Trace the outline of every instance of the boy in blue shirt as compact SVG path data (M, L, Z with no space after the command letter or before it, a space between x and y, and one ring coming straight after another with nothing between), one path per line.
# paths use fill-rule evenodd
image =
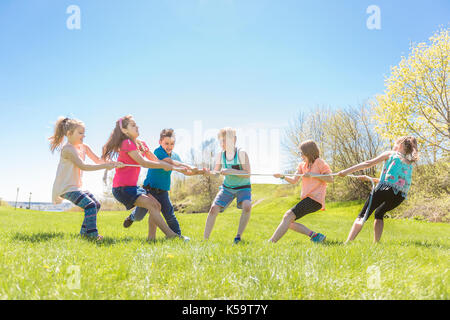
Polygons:
M162 169L148 169L147 176L142 187L147 191L147 195L151 195L158 201L161 206L161 211L169 227L180 236L181 234L179 223L174 213L174 209L169 197L169 192L171 184L171 175L172 171L166 171ZM178 167L184 167L189 170L184 174L189 176L203 173L203 170L199 170L186 164L182 163L180 158L173 150L175 143L174 129L163 129L160 134L159 147L154 150L154 155L159 159L167 162ZM145 216L148 210L144 208L136 207L134 211L125 219L123 226L128 229L134 221L141 221ZM149 240L153 240L156 236L156 225L149 222ZM189 240L186 236L184 240Z

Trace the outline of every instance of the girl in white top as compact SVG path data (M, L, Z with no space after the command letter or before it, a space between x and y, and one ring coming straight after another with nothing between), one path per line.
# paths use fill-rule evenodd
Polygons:
M85 210L85 217L81 228L80 235L101 240L103 237L98 234L97 225L97 214L100 208L100 204L89 191L81 191L82 183L82 171L90 171L106 169L109 170L123 166L123 164L115 162L106 162L102 160L83 142L85 135L85 125L79 120L60 117L56 122L53 136L49 138L51 151L61 150L61 155L52 192L52 201L55 203L61 203L64 198ZM86 154L96 165L90 165L85 163ZM67 143L61 148L65 137L67 137Z

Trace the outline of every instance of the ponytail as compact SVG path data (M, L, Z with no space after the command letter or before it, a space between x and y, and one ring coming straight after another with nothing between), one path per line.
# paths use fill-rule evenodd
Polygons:
M64 138L69 132L73 132L78 126L84 126L83 122L75 119L71 119L63 117L59 117L55 124L54 133L48 140L50 141L50 149L52 153L57 149L59 150L63 142Z

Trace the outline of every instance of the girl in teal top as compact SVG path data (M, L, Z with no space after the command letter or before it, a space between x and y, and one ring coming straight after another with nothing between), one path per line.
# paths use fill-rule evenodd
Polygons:
M397 151L394 152L385 163L380 178L380 180L375 190L379 190L383 188L390 187L392 188L394 193L397 194L400 192L403 198L407 199L407 194L411 185L413 167L411 163L406 163L401 159L406 159L405 155L404 155Z
M418 159L418 153L417 142L415 138L411 136L405 136L396 140L393 150L384 152L379 156L373 159L366 161L342 171L337 174L343 177L356 171L366 169L374 166L382 161L385 161L383 169L378 183L375 189L371 195L367 200L351 229L346 242L354 240L362 228L363 224L375 209L374 230L374 241L378 242L381 237L384 225L383 218L385 213L392 210L401 204L406 198L411 185L413 165Z

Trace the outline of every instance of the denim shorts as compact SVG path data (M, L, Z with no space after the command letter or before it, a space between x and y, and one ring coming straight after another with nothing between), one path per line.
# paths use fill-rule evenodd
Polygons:
M116 199L117 200L125 206L128 211L134 207L135 207L135 203L138 198L142 195L147 195L146 190L140 187L136 186L127 186L125 187L120 187L112 188L112 193Z
M238 189L234 189L228 188L222 185L217 195L213 202L213 205L217 205L223 208L223 210L237 197L237 208L241 209L243 201L247 200L251 201L251 188Z

